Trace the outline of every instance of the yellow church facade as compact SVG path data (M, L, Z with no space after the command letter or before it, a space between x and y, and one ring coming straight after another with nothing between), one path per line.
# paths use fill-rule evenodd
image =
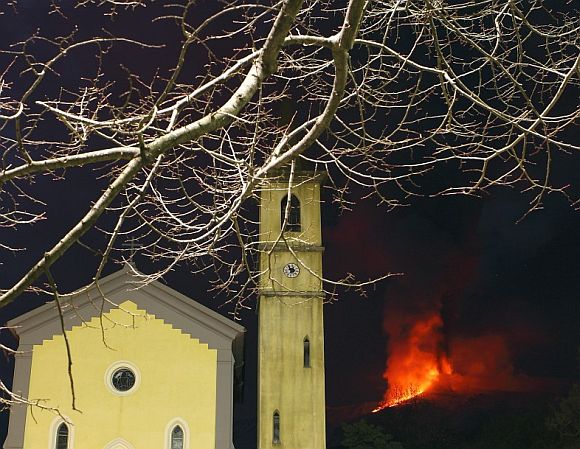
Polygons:
M138 449L142 448L179 449L232 449L234 373L241 369L244 328L158 282L140 286L131 266L101 280L98 288L92 288L72 299L64 315L66 341L54 303L49 303L10 322L10 326L16 326L19 337L19 353L16 360L13 390L25 397L36 399L49 398L39 403L45 408L12 406L7 439L3 449ZM67 343L71 354L74 385L74 405L68 370Z

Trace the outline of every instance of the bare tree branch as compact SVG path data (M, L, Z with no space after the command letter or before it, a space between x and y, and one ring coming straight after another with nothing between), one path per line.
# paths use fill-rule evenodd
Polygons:
M108 263L127 260L123 239L135 242L140 257L149 259L158 269L144 278L144 282L161 277L180 264L196 273L213 272L214 289L226 294L236 313L248 306L260 275L256 260L262 250L252 205L258 191L285 166L305 161L329 174L329 189L340 207L349 208L348 191L353 185L389 208L409 203L414 197L457 194L478 195L497 187L519 188L531 211L541 207L547 194L561 195L575 208L578 204L578 185L564 170L580 149L576 137L580 108L579 16L536 0L486 0L479 2L432 0L347 1L339 4L317 0L186 2L185 6L168 2L87 0L76 5L107 10L97 27L79 31L69 24L75 5L55 5L51 19L60 20L62 35L17 36L0 55L0 226L20 235L37 231L50 216L51 188L58 179L67 182L73 172L96 177L92 203L80 205L76 223L62 230L62 239L42 251L36 248L37 262L24 264L17 282L0 287L0 306L8 303L26 291L38 288L40 281L75 243L97 255L93 281L97 283ZM347 274L340 280L323 279L330 295L337 286L362 288L382 278L358 281ZM8 241L0 243L0 257L24 249ZM90 238L102 243L98 247L86 243ZM291 247L281 232L279 243Z

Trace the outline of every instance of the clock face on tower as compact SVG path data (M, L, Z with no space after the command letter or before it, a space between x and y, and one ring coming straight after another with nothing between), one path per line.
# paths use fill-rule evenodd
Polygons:
M292 263L287 263L283 268L283 272L286 277L290 278L294 278L298 276L300 272L300 268L296 264Z

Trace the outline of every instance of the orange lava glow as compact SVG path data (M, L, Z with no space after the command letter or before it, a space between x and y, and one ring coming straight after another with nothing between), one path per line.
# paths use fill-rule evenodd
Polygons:
M412 326L404 338L396 339L397 343L392 345L387 368L384 374L389 386L382 401L373 412L379 411L385 408L402 404L428 391L439 379L441 373L452 373L451 363L443 356L439 354L442 339L440 330L443 324L439 314L433 314L425 318L417 320Z
M511 352L508 344L509 336L493 333L477 336L454 338L444 342L443 321L437 309L429 313L422 312L421 316L404 316L392 314L388 323L389 341L387 366L383 375L388 385L382 401L373 411L375 413L386 408L401 405L430 392L477 393L488 391L513 391L536 390L542 388L542 380L530 378L515 372L511 359Z

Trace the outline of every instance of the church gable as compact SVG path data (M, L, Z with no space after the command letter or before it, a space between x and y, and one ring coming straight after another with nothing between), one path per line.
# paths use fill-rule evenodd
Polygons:
M232 340L241 339L245 328L157 281L144 284L138 273L128 264L122 269L98 281L98 286L92 285L69 297L63 298L65 330L69 330L74 326L79 325L101 315L127 300L131 300L141 309L145 310L186 333L205 342L214 349L222 349L231 348ZM8 325L17 327L19 338L32 346L63 332L55 303L51 302L11 321Z
M166 447L172 438L183 442L184 447L231 449L234 375L242 373L243 327L158 282L143 285L131 266L127 267L99 281L98 287L93 285L63 300L65 333L71 348L76 405L83 413L73 410L70 383L67 374L68 361L65 340L56 304L49 303L13 320L8 324L18 327L20 353L17 358L14 379L14 389L30 399L49 398L45 405L58 408L71 423L67 438L74 439L73 447L116 447L115 441L124 441L131 447ZM56 423L54 414L16 405L11 411L8 436L4 449L34 449L45 446L48 438L55 446L59 428L66 433L68 426L61 421Z

